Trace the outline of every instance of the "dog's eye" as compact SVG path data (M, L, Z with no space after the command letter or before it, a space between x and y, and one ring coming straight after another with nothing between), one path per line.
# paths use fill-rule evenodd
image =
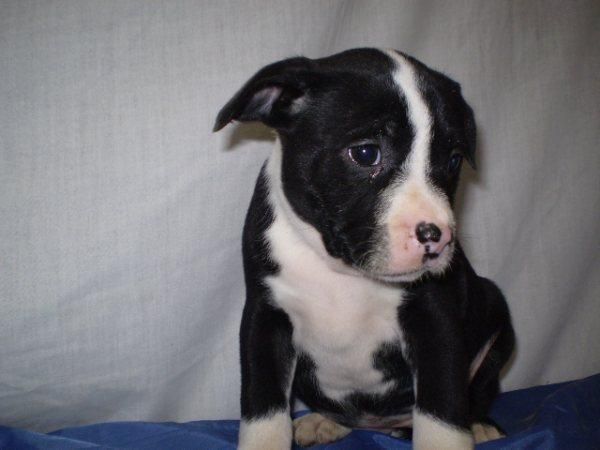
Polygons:
M457 172L461 165L463 156L459 153L455 153L453 154L452 154L448 163L448 169L450 173L454 173Z
M348 148L348 153L351 159L356 163L361 166L374 166L380 163L381 159L381 153L380 149L377 145L371 144L364 144L360 145L354 146Z

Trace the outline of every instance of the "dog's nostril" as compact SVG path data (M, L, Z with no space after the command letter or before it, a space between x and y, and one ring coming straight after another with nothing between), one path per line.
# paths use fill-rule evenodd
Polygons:
M416 228L416 236L419 242L423 244L427 242L439 242L443 233L441 231L435 224L431 223L420 222Z

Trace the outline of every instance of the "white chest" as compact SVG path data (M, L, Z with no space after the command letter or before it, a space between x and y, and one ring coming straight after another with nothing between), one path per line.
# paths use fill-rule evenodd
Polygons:
M381 393L391 387L391 383L382 381L382 373L374 368L374 354L383 343L403 341L397 318L397 309L402 300L403 294L401 290L371 280L354 273L347 273L335 266L338 262L326 255L316 231L311 228L304 228L301 236L284 216L277 217L267 233L272 256L281 269L277 275L267 278L267 283L273 294L275 304L287 313L293 325L293 338L295 347L309 355L316 363L316 374L322 391L330 398L339 399L357 390L372 393Z

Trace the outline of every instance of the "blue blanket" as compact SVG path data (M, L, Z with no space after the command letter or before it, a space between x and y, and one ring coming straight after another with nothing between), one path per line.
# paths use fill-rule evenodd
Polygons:
M478 450L504 449L600 449L600 374L581 380L514 391L502 394L494 404L491 417L509 433L506 438L477 445ZM71 449L92 448L115 449L235 449L239 422L231 420L182 423L159 423L135 422L105 423L64 429L45 434L0 426L0 449ZM365 431L354 431L346 438L333 444L311 447L315 449L358 449L362 450L383 449L411 449L410 442L393 438L381 433Z

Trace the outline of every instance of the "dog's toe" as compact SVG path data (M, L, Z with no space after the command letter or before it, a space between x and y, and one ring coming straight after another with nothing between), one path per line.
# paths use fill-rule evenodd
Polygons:
M494 426L490 424L482 423L474 423L471 427L474 437L476 443L481 443L497 439L504 437L504 435Z
M301 446L308 446L318 444L323 444L333 442L342 438L350 433L351 429L338 424L317 413L311 413L294 420L293 424L294 428L294 439L297 444Z

